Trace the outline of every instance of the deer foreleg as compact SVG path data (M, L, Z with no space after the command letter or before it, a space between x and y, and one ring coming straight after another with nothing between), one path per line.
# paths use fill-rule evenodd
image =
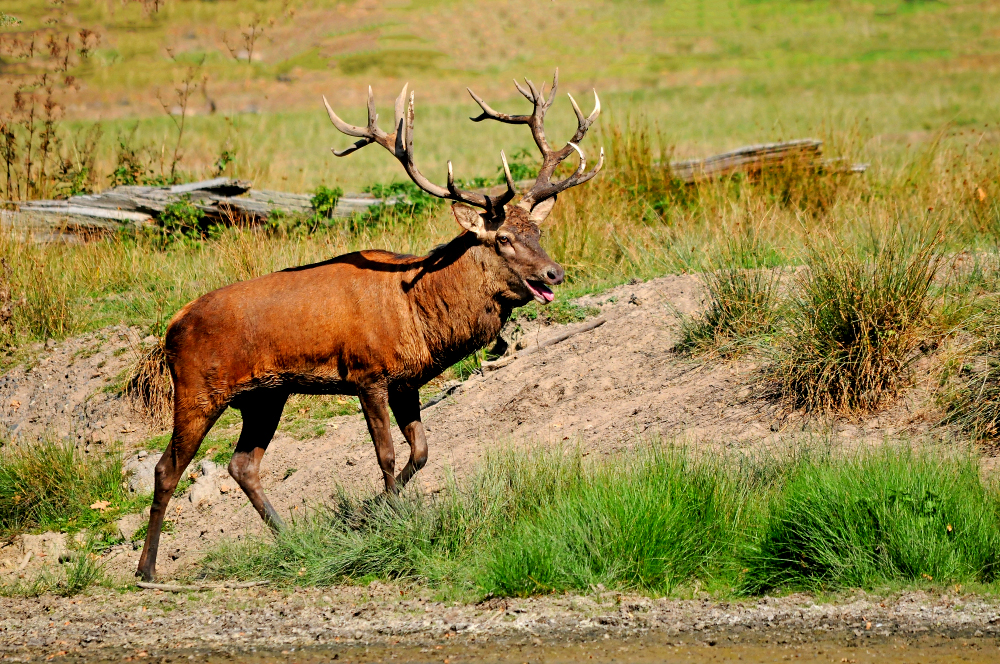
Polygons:
M373 441L379 465L383 475L386 493L394 493L398 491L394 475L395 461L395 455L391 432L391 424L388 393L384 386L370 389L359 391L359 400L368 425L369 432Z
M400 429L410 446L410 457L406 465L395 480L401 489L426 463L428 452L424 429L420 417L419 390L406 388L390 392L389 403L393 414Z

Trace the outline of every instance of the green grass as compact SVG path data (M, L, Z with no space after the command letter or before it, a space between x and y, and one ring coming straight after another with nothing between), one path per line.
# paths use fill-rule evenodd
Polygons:
M478 581L485 592L496 595L529 595L553 591L584 590L596 585L668 594L694 578L719 575L718 562L734 557L730 543L736 542L731 502L736 487L726 487L716 468L696 461L682 451L672 450L665 452L653 451L632 459L619 459L579 478L576 485L542 505L537 516L516 524L513 529L490 547L492 554Z
M993 584L1000 569L1000 491L995 483L981 479L975 454L942 447L892 445L838 453L821 446L778 457L730 453L699 455L689 450L654 445L599 462L585 463L580 454L558 450L493 454L474 475L431 497L412 490L394 498L341 495L334 504L316 507L279 536L225 543L207 555L201 573L211 577L265 579L298 586L400 579L431 585L443 596L466 598L588 590L594 586L664 595L682 595L694 586L722 595L956 584Z
M841 461L810 459L793 469L782 492L775 497L760 539L754 543L747 558L743 587L747 592L760 593L777 588L872 588L895 581L918 583L923 580L951 583L973 582L992 583L1000 572L1000 495L994 482L982 482L977 456L969 454L942 458L901 447L888 447Z
M0 597L36 597L46 593L51 593L65 597L71 597L79 594L96 584L106 584L110 581L105 575L105 570L97 553L104 544L91 539L81 545L71 542L68 559L56 568L46 567L24 579L19 575L11 580L0 581Z
M86 455L65 443L44 439L36 442L14 445L8 443L0 448L0 537L7 537L19 532L35 530L52 530L68 532L91 529L100 530L122 515L138 510L148 497L131 495L123 484L122 456L119 450ZM101 502L109 503L103 510L90 507Z

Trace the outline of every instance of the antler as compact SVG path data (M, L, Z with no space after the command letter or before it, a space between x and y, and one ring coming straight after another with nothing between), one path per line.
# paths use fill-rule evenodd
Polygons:
M459 189L455 185L451 160L447 162L448 181L446 187L436 185L420 173L414 163L413 154L414 96L411 91L407 105L407 83L395 101L394 112L394 132L386 133L377 126L377 116L372 88L368 88L368 123L366 127L360 127L349 124L340 119L332 109L324 96L323 101L331 121L340 132L360 139L351 146L342 150L332 150L337 157L346 156L374 142L388 150L403 166L410 179L424 191L436 197L464 203L484 209L493 216L502 215L503 206L514 198L516 191L505 155L501 150L501 157L508 190L495 197Z
M546 138L544 128L544 117L554 100L558 86L558 67L554 75L550 93L546 99L543 86L539 91L530 80L525 79L527 89L515 80L514 83L520 93L534 105L532 115L511 115L497 112L471 90L467 88L470 94L484 112L471 120L478 122L489 119L508 124L525 124L529 126L536 144L541 152L543 160L536 182L517 204L528 211L539 203L569 188L586 182L594 177L602 168L604 161L604 152L601 148L599 161L593 169L586 173L586 157L578 145L600 113L600 101L595 89L595 106L590 116L585 117L572 96L568 95L578 121L578 128L571 140L561 149L553 151ZM576 172L564 180L554 183L550 181L556 167L575 151L580 156L580 163Z

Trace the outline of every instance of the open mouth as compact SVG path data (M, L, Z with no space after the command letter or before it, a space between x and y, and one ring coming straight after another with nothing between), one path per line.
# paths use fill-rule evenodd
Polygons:
M542 304L546 304L550 302L554 299L554 295L551 289L540 281L530 280L526 280L526 285L533 295L536 301Z

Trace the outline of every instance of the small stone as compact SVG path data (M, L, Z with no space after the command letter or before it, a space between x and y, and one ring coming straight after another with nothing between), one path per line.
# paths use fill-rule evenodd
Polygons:
M128 478L129 487L130 491L137 493L147 493L152 492L155 486L155 468L158 461L156 457L141 452L129 458L124 465L124 470Z
M206 458L202 460L200 465L201 471L204 476L213 476L218 474L219 469L218 465L211 460Z
M211 504L219 494L219 490L214 476L201 475L195 481L191 488L189 496L190 502L196 506L199 506L206 503Z
M53 349L55 347L56 343L54 339L47 339L45 343L45 348L49 350Z
M355 632L354 636L356 640L359 640L363 638L363 634L360 630Z
M23 535L21 539L22 553L32 552L37 557L46 557L52 560L62 561L68 557L67 539L66 534L51 531L36 535Z

